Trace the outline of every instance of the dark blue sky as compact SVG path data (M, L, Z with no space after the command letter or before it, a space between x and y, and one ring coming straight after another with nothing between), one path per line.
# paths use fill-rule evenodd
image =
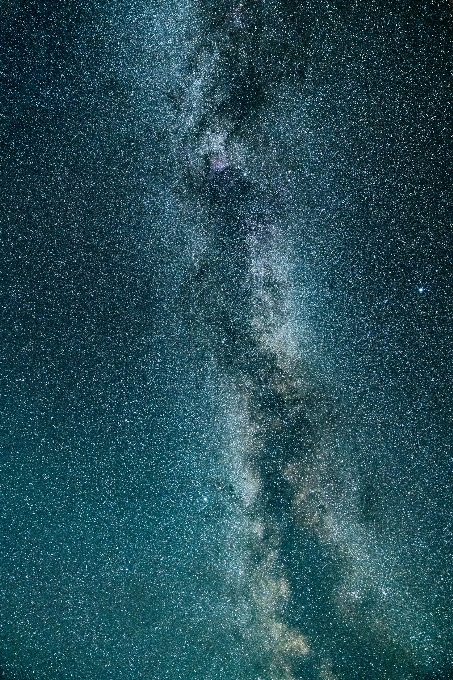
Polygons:
M50 679L287 680L446 680L451 672L452 432L452 17L447 2L312 2L303 7L288 0L235 3L146 2L4 2L0 42L1 228L1 453L0 664L6 680Z

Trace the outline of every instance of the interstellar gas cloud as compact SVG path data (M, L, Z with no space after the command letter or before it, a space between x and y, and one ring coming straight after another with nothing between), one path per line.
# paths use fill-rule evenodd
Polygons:
M448 3L263 0L178 0L168 3L122 3L86 7L78 13L41 3L3 10L12 17L3 52L11 70L5 114L8 146L4 204L8 281L5 303L4 547L0 662L6 679L151 678L157 680L446 680L452 676L452 416L451 105L453 16Z

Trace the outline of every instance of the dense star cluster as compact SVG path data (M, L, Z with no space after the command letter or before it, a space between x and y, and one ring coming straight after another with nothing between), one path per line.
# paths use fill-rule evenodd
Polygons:
M1 212L2 268L1 418L0 677L9 680L446 680L453 675L453 502L452 400L453 264L452 116L453 14L448 0L410 1L177 0L56 3L44 0L4 1L0 47Z

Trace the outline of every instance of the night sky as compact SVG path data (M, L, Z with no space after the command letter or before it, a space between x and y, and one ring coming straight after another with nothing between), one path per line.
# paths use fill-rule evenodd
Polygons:
M11 680L447 680L453 679L453 186L453 7L445 0L242 0L141 0L81 1L1 0L0 67L1 368L0 373L0 679Z

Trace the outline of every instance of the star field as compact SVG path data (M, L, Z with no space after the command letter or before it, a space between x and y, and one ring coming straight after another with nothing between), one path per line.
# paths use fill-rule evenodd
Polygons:
M452 12L448 2L298 2L278 0L65 3L4 1L0 46L1 224L1 389L0 678L15 680L448 680L452 673L452 285Z

